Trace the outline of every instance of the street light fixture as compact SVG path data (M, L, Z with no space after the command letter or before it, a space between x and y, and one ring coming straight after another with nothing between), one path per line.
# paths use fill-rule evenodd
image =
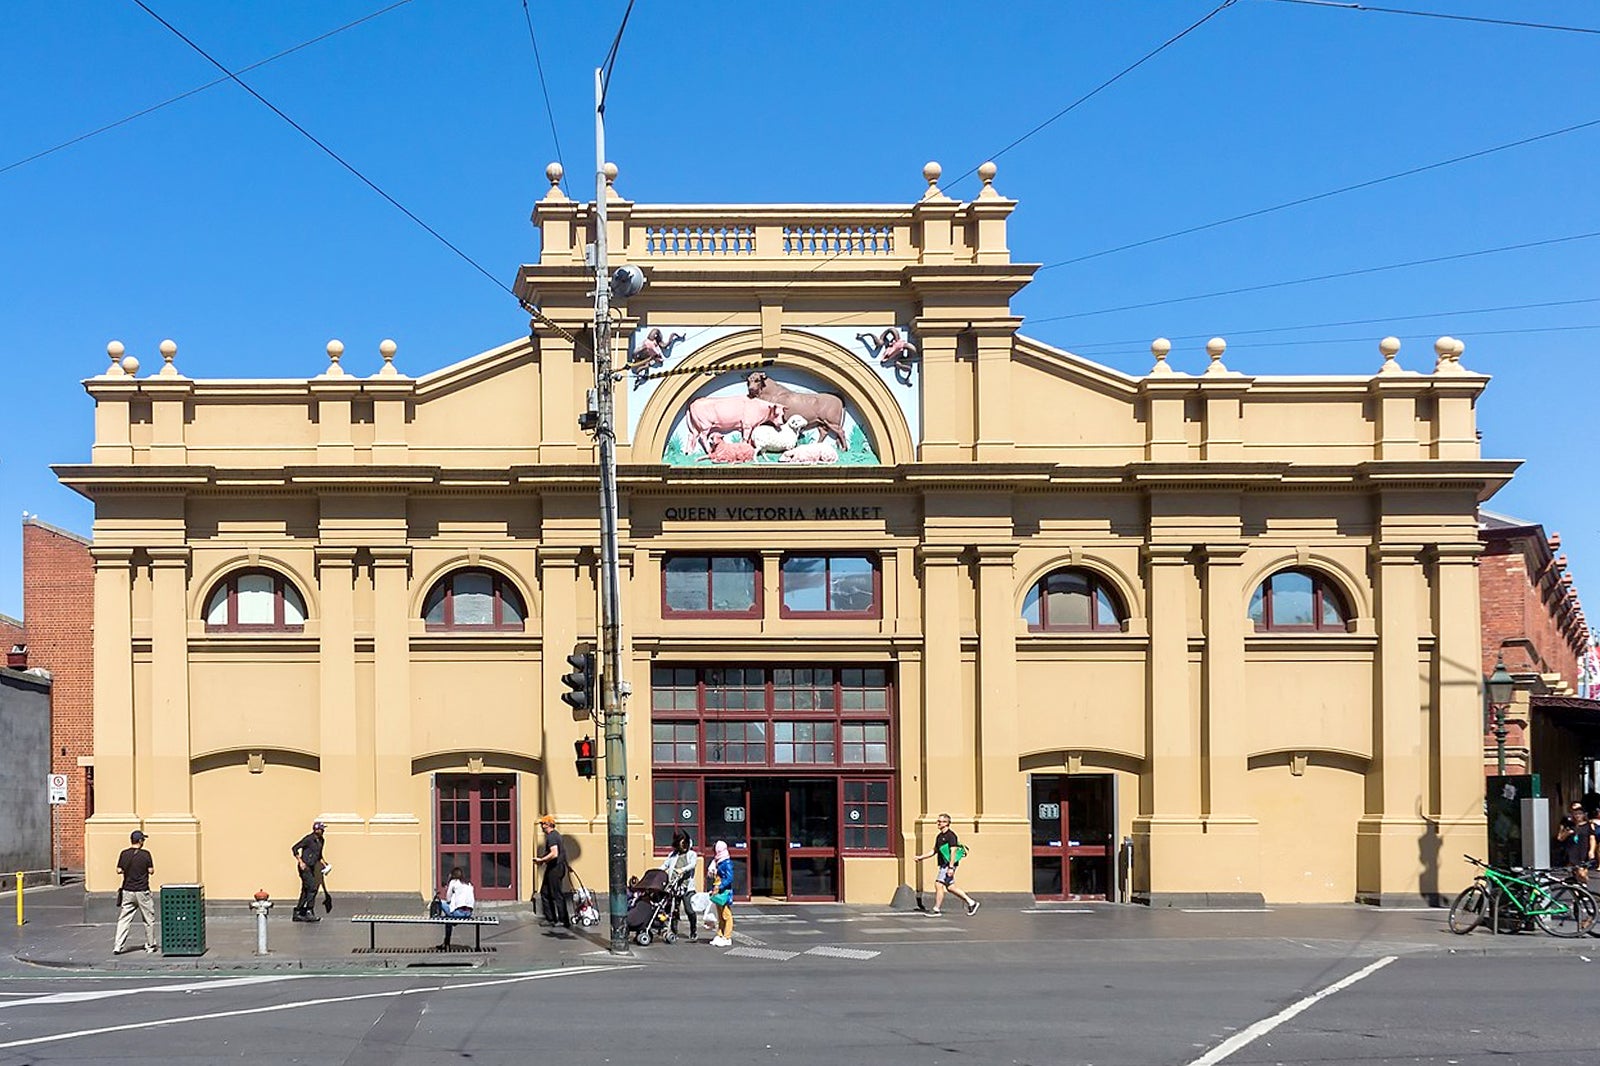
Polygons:
M1508 734L1506 715L1513 697L1515 680L1505 666L1502 655L1498 655L1495 667L1487 682L1488 695L1493 722L1493 732L1496 739L1498 775L1504 776L1506 772L1506 742Z

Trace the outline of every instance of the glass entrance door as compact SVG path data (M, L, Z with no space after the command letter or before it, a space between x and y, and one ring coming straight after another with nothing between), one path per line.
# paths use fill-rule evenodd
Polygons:
M832 901L840 899L839 788L836 777L794 780L776 777L755 777L739 779L707 778L705 784L705 835L703 853L709 862L716 839L727 842L735 869L736 898L776 898L811 901Z
M1030 774L1033 890L1037 899L1104 900L1111 894L1114 855L1114 780L1111 775L1082 775Z
M452 867L460 866L473 881L477 898L488 900L517 900L515 843L516 835L515 775L439 775L436 780L436 874L441 885L448 879Z
M704 867L708 869L714 861L714 843L720 839L727 844L734 867L735 898L746 899L750 894L749 812L751 800L745 779L732 780L708 778L705 783L705 839L699 846Z
M788 812L787 865L787 895L790 900L829 901L840 899L838 831L839 806L837 778L789 781L786 792Z

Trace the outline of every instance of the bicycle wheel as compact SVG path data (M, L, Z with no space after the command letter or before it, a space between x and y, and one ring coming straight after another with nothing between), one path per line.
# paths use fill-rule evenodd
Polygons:
M1458 894L1449 911L1448 924L1451 931L1458 935L1464 935L1472 931L1485 921L1489 911L1489 900L1485 890L1481 884L1474 883Z
M1564 938L1575 938L1585 935L1596 924L1597 904L1591 893L1577 885L1566 884L1552 886L1545 890L1548 898L1541 901L1541 909L1553 912L1536 914L1537 924L1549 935Z

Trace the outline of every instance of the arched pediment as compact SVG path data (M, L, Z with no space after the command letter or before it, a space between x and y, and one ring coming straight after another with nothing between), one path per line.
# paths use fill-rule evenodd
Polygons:
M662 379L641 410L632 444L632 462L668 462L669 445L694 462L683 424L690 400L707 395L747 396L746 379L758 369L778 385L800 392L835 393L844 400L847 446L852 443L852 427L860 430L871 458L853 448L841 461L897 465L913 461L915 444L899 402L882 380L854 354L819 336L790 330L780 334L777 359L765 367L742 366L764 357L760 330L751 330L723 337L706 345L674 366L681 373ZM731 363L742 364L740 369L718 372L718 367ZM814 429L804 435L815 440L821 433Z

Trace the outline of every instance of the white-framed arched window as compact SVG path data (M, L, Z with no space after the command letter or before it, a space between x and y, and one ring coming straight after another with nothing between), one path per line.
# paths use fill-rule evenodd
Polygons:
M497 572L482 568L462 568L443 575L430 589L423 603L423 619L430 631L522 631L527 615L526 606L520 593L511 581Z
M214 632L300 632L307 618L304 599L294 584L277 572L263 569L248 569L233 572L217 582L205 600L204 619L206 630Z

